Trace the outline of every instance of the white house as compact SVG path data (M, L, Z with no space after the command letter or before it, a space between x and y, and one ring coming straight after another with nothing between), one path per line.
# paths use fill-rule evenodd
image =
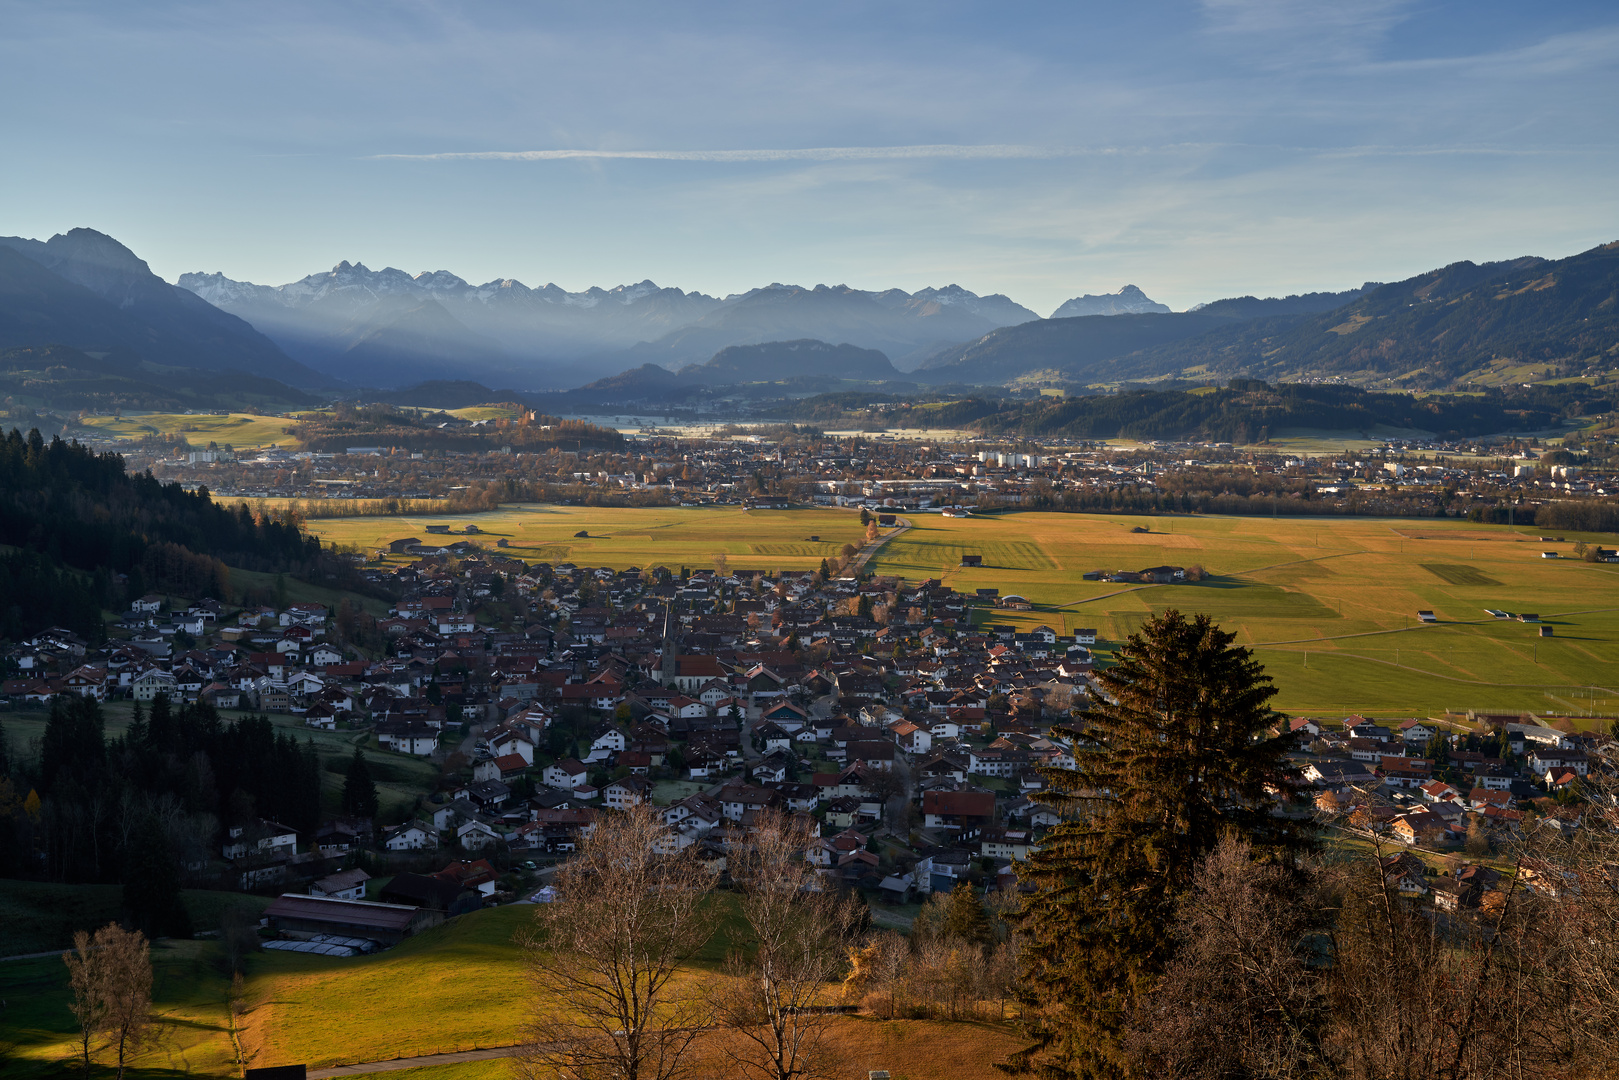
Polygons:
M371 876L363 869L353 869L334 873L311 883L309 887L310 895L336 899L361 900L365 899L366 883Z
M384 847L389 851L423 850L436 848L438 844L437 834L434 830L420 822L413 821L398 826L384 834Z
M652 785L645 777L631 776L613 782L604 788L604 800L607 806L619 809L625 809L640 805L651 798Z
M233 860L250 855L293 855L296 851L296 831L267 819L260 819L249 825L234 825L228 831L228 838L223 850L224 858Z
M545 769L542 775L542 781L548 787L560 790L575 790L586 784L588 777L588 770L586 765L576 759L568 758L559 761Z
M494 829L480 820L468 820L456 829L457 842L466 850L480 850L494 845L500 838Z
M177 682L171 673L154 668L138 674L132 681L131 686L134 701L151 701L160 695L174 696Z
M344 662L342 653L328 645L319 645L310 652L309 662L317 666L325 666L338 664Z

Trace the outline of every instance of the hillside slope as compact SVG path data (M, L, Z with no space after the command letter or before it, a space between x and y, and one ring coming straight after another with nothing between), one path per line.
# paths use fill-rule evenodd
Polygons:
M1121 365L1133 375L1159 374L1201 365L1216 373L1244 373L1262 377L1333 376L1364 380L1393 377L1418 387L1444 385L1499 360L1577 372L1590 365L1611 366L1619 357L1619 241L1553 262L1533 256L1482 265L1464 261L1373 289L1345 305L1300 319L1267 319L1142 351Z
M17 237L0 237L0 347L66 345L89 352L129 353L153 364L260 375L268 373L302 388L329 385L331 381L289 358L277 345L240 318L220 310L190 292L163 282L129 249L112 238L89 229L75 229L44 242Z

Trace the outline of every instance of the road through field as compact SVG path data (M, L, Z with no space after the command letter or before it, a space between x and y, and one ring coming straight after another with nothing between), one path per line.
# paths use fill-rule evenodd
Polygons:
M329 1078L473 1062L512 1056L519 1050L520 1046L506 1046L370 1062L310 1070L306 1073L308 1080L325 1080Z
M853 573L859 574L870 560L886 543L910 530L912 524L908 519L898 518L896 529L865 544L852 562L850 569Z

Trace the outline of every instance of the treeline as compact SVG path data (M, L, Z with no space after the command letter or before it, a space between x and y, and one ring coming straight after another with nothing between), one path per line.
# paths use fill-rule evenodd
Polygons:
M21 549L24 557L8 557L3 568L17 592L0 591L5 637L16 637L58 623L100 640L100 619L89 619L86 601L108 608L155 587L191 596L225 596L226 564L263 572L292 572L311 566L319 551L318 541L303 534L292 515L255 513L244 504L231 508L213 502L205 488L190 492L177 483L162 483L149 474L129 475L119 454L99 454L75 442L54 438L47 444L36 428L25 437L15 428L0 444L0 543Z
M1451 439L1548 426L1558 414L1555 404L1532 399L1514 400L1496 391L1476 396L1428 396L1376 393L1355 387L1294 384L1270 385L1257 380L1235 379L1226 388L1203 391L1132 391L1118 394L1014 403L970 399L928 411L941 425L974 427L985 434L1080 438L1197 439L1243 443L1260 441L1285 428L1370 431L1377 426L1425 430Z
M1392 493L1355 491L1346 496L1322 497L1302 483L1271 488L1258 487L1246 492L1224 488L1217 491L1188 484L1184 486L1166 484L1163 489L1142 489L1131 486L1108 489L1057 490L1048 485L1033 485L1016 504L1005 504L988 493L979 494L979 511L1014 510L1077 513L1137 514L1191 514L1291 516L1348 516L1443 517L1446 507L1429 492L1411 498ZM1502 508L1500 521L1505 522L1506 511ZM1198 484L1207 483L1207 478L1199 478ZM1520 523L1532 520L1519 516Z
M318 758L313 746L277 732L267 717L249 716L227 725L206 702L172 706L166 697L156 698L148 715L138 706L124 737L107 739L102 711L94 699L63 695L54 700L35 760L12 760L0 735L0 876L26 876L73 883L122 883L150 889L153 877L177 890L180 883L209 884L200 867L218 861L226 828L267 818L307 834L319 826L321 787ZM159 924L174 913L148 912Z
M339 405L329 414L314 414L287 430L310 450L340 453L354 445L400 447L416 451L439 450L478 453L509 447L515 451L622 449L625 441L620 432L588 423L525 411L518 418L496 420L478 428L437 426L456 419L445 414L422 415L381 405Z

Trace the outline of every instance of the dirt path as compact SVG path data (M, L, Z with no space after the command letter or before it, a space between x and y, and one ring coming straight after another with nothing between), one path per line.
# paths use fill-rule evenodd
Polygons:
M393 1071L431 1066L488 1060L512 1056L520 1047L508 1046L371 1062L309 1070L307 1074L308 1080L323 1080L327 1078Z

